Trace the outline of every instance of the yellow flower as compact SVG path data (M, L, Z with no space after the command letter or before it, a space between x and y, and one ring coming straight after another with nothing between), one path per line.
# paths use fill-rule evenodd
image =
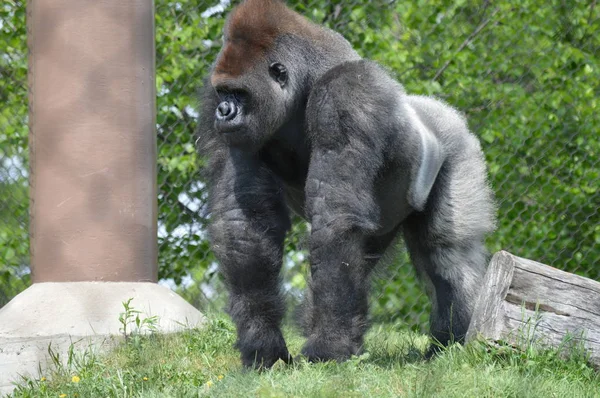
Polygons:
M64 398L67 397L67 394L63 394L65 393L59 395L60 398Z
M46 382L46 377L41 377L40 381L44 382L45 380Z
M206 382L206 386L210 388L213 384L213 382L209 380L209 381Z
M77 383L80 382L80 377L76 375L72 377L72 381L73 383Z
M223 375L218 375L218 380L221 380L225 377Z
M148 377L143 377L143 380L146 381L148 380Z

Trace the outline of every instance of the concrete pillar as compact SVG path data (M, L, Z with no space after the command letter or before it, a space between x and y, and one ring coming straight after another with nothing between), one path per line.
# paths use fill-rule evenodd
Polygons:
M30 2L29 38L31 191L31 265L33 282L64 281L157 281L155 89L153 3L147 0L114 1L110 0L53 0Z
M18 374L34 374L40 361L44 370L48 344L53 341L55 349L65 352L72 341L79 340L82 349L92 344L101 348L106 340L120 335L118 318L125 300L135 298L130 304L146 316L158 315L160 330L168 332L200 325L204 319L196 309L168 289L157 284L157 213L155 110L154 7L153 0L29 0L28 15L31 191L31 264L33 285L0 310L0 393L11 390L10 381L18 379Z

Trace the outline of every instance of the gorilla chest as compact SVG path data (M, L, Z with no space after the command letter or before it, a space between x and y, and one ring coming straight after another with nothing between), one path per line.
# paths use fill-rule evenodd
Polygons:
M281 181L288 207L301 217L305 217L305 183L308 171L309 156L287 148L282 145L278 144L265 147L261 153L262 160ZM407 194L409 183L408 172L402 168L394 167L384 172L373 183L373 197L379 208L380 212L379 222L380 228L376 235L383 235L395 229L413 210L407 200Z
M390 170L382 175L375 181L374 190L375 201L379 207L380 213L379 229L378 234L385 234L396 228L413 210L409 204L407 199L408 195L409 178L406 170L396 168Z
M282 183L285 193L286 201L289 207L300 216L304 216L304 186L308 170L309 156L301 151L289 148L289 146L279 142L272 142L261 150L260 156L265 165L279 178Z
M308 151L303 148L298 148L296 143L290 142L286 142L289 140L273 140L260 150L260 158L271 171L287 184L298 185L303 185L308 171L309 156Z

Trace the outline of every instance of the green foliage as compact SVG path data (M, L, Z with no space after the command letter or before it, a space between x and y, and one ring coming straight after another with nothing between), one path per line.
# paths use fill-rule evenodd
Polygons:
M367 1L318 0L309 2L287 1L302 14L341 32L361 54L383 64L413 93L439 96L465 113L473 131L481 138L499 204L499 228L488 240L491 251L502 249L596 279L600 279L600 133L600 85L600 6L587 0L539 0L479 2L465 0ZM206 192L201 174L203 163L194 153L194 130L197 123L198 89L218 51L225 13L216 11L207 16L202 14L218 1L192 0L156 0L157 94L160 278L172 278L177 286L189 275L199 283L181 289L186 298L199 305L220 301L222 289L206 239ZM0 158L0 281L8 298L26 285L28 204L26 179L27 151L27 113L25 16L24 2L9 0L0 7ZM374 299L375 315L378 319L400 318L422 324L427 307L404 253L380 274ZM298 221L286 242L284 281L293 298L305 287L309 267L305 247L306 225Z
M159 235L160 261L159 278L173 278L176 284L180 284L183 277L195 266L205 270L213 259L204 235L206 219L203 213L206 194L198 172L202 163L195 153L194 139L195 115L198 107L197 92L212 60L218 50L217 46L204 41L218 38L223 21L222 17L204 18L200 15L204 7L196 1L185 0L178 2L159 0L156 4L156 57L158 148L159 223L161 231Z
M14 392L13 397L55 397L59 396L102 397L111 396L160 397L216 396L229 397L249 396L272 397L548 397L597 397L600 390L600 377L577 351L565 358L556 351L533 346L523 351L507 346L492 346L479 342L466 346L453 346L428 363L421 359L428 338L404 329L403 325L376 325L367 336L366 353L341 364L333 363L310 364L301 359L288 367L279 362L272 369L262 372L245 372L240 369L239 354L233 347L235 332L231 322L223 318L210 316L207 328L169 335L158 334L142 337L139 345L123 344L107 355L70 353L66 365L58 365L46 372L41 380L25 378ZM292 353L298 352L304 340L290 330L284 332Z
M594 278L599 278L600 228L599 154L600 150L598 95L600 36L593 34L599 27L600 7L593 7L586 1L523 1L516 7L510 1L475 3L470 1L350 2L332 1L288 2L298 11L341 32L361 54L385 65L412 93L439 96L465 113L473 130L482 140L499 205L499 229L488 241L491 251L502 249ZM186 150L193 142L193 116L185 111L188 106L196 107L194 92L218 51L224 13L217 13L205 19L200 14L205 9L190 2L175 3L158 1L157 12L159 92L166 87L170 91L159 98L160 124L164 130L160 147L161 221L171 234L161 240L161 276L180 279L187 271L199 276L214 260L208 251L202 231L206 220L196 213L189 214L179 195L187 194L199 176L196 171L202 164ZM375 313L376 318L410 318L422 325L427 306L404 254L383 271L383 278L376 280ZM305 285L308 266L303 244L306 228L297 223L287 242L285 276L288 289L295 298ZM198 226L197 232L178 237L171 232L191 222ZM205 193L202 187L193 192L194 197L203 200Z
M23 2L10 0L0 5L0 211L0 287L0 307L16 294L25 288L29 282L27 270L29 253L28 236L28 217L29 193L27 177L28 152L27 103L27 52L25 36L25 10Z

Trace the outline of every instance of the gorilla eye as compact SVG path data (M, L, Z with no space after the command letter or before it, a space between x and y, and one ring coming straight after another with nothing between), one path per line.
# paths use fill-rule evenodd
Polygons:
M275 62L270 65L269 70L271 77L283 87L286 83L288 78L287 68L283 65L280 63Z

